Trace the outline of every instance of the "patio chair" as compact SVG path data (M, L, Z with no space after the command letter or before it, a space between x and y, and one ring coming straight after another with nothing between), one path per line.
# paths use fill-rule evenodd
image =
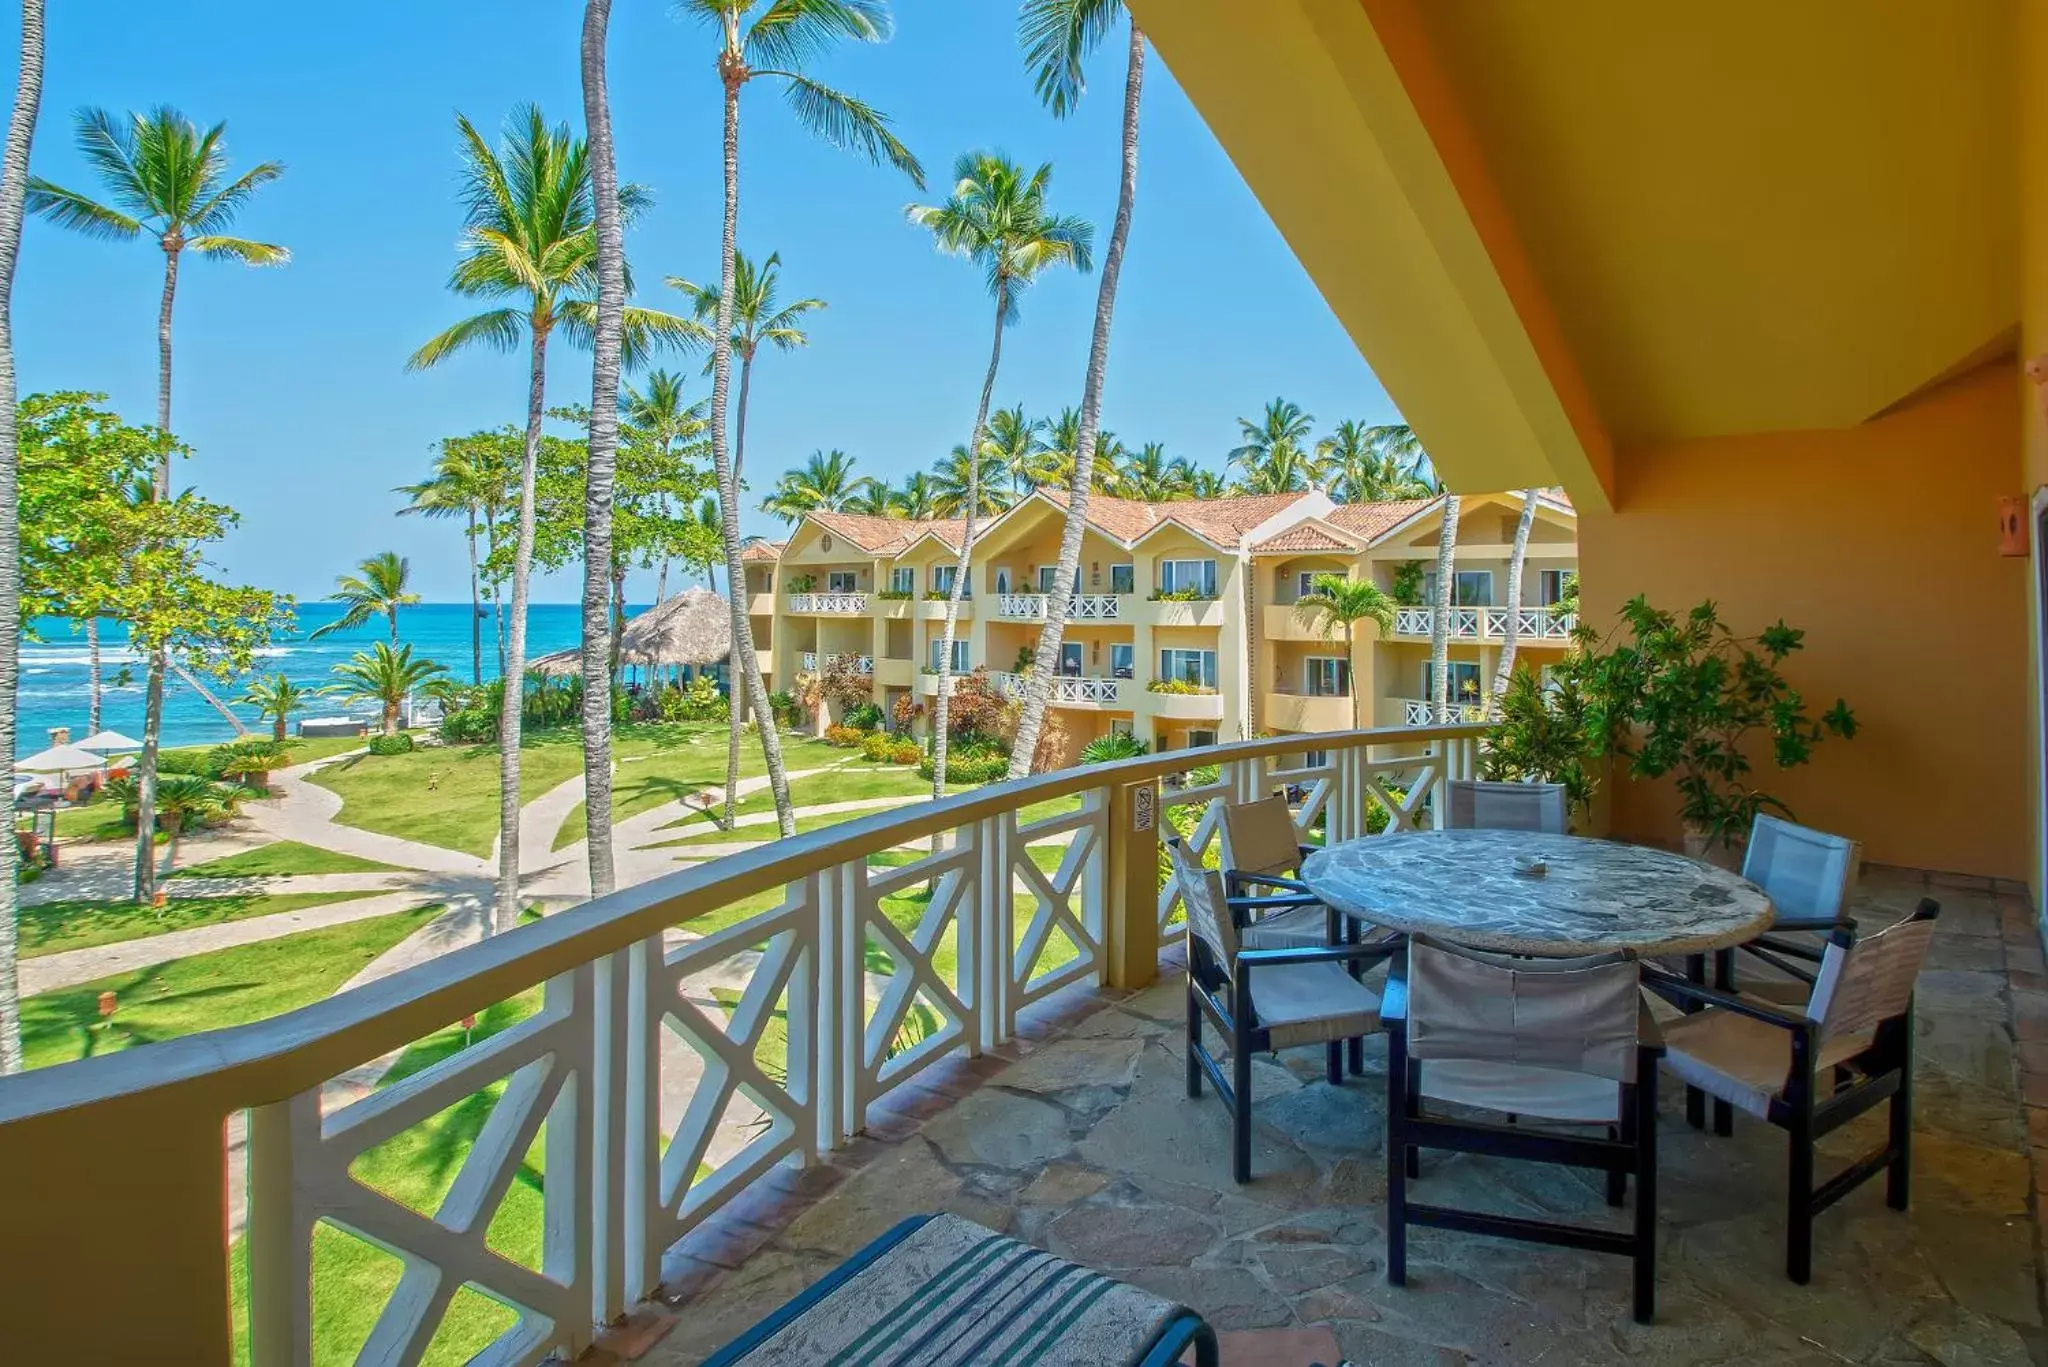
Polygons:
M1754 997L1714 989L1648 968L1645 985L1672 1004L1705 1008L1665 1026L1668 1067L1689 1085L1789 1132L1787 1276L1803 1285L1811 1276L1813 1217L1880 1171L1887 1173L1887 1204L1899 1211L1908 1205L1911 1153L1914 984L1933 936L1940 906L1925 898L1910 917L1864 939L1847 925L1832 931L1810 998L1801 1012L1788 1012ZM1815 1146L1819 1139L1887 1099L1890 1105L1886 1142L1816 1187Z
M1567 800L1562 784L1489 782L1472 780L1453 780L1448 783L1447 826L1452 829L1515 830L1565 835L1567 826Z
M1199 1098L1205 1073L1232 1114L1232 1174L1239 1184L1251 1180L1251 1054L1311 1044L1325 1045L1327 1077L1333 1085L1342 1081L1342 1043L1380 1029L1380 995L1346 970L1386 961L1395 950L1391 943L1274 949L1244 949L1239 942L1238 910L1226 898L1221 874L1196 864L1178 838L1168 841L1176 885L1186 906L1190 934L1187 1009L1187 1095ZM1203 1042L1204 1017L1229 1046L1230 1078Z
M1322 947L1340 941L1340 915L1321 903L1294 874L1314 847L1300 844L1288 802L1277 794L1257 801L1224 805L1221 833L1224 882L1232 907L1247 913L1240 934L1241 946L1248 949Z
M1383 1017L1389 1037L1387 1166L1388 1283L1406 1283L1406 1228L1417 1225L1622 1255L1633 1259L1633 1317L1646 1324L1654 1315L1658 1033L1640 996L1638 963L1623 953L1564 960L1521 959L1466 950L1411 935L1405 960L1391 968ZM1438 1148L1603 1170L1608 1204L1623 1205L1629 1176L1636 1178L1634 1220L1627 1231L1410 1202L1407 1183L1418 1175L1421 1148ZM1438 1112L1431 1103L1460 1107L1457 1115ZM1501 1120L1472 1118L1471 1110L1490 1113Z
M1051 1367L1088 1367L1111 1362L1141 1367L1173 1367L1192 1346L1197 1367L1218 1367L1218 1344L1213 1330L1192 1310L1071 1263L952 1214L913 1217L898 1224L707 1360L705 1367L813 1367L858 1362L884 1367L915 1367L935 1363L1032 1362Z

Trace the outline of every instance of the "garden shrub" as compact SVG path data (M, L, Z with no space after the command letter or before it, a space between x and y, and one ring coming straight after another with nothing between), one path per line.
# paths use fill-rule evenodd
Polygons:
M832 725L825 729L823 738L827 744L844 748L858 747L863 744L865 733L856 728L840 725Z
M887 762L894 743L888 736L880 732L868 732L860 743L864 759L874 762Z
M869 701L847 708L843 718L844 724L865 731L876 731L881 729L884 724L884 714L880 704Z
M663 691L661 716L664 722L726 722L730 716L729 702L712 678L700 674L685 688L672 687Z
M976 785L998 781L1006 777L1009 764L1008 753L966 753L949 752L945 781L950 785ZM928 779L933 776L935 766L932 757L920 752L919 775Z
M370 754L376 756L386 756L410 753L414 747L413 739L408 733L400 732L391 736L379 735L371 737L366 745Z
M905 738L896 738L890 742L888 757L891 762L901 765L913 765L919 763L924 753L922 747L913 740Z
M158 756L157 772L161 775L180 774L215 777L211 752L201 752L174 750L161 750Z

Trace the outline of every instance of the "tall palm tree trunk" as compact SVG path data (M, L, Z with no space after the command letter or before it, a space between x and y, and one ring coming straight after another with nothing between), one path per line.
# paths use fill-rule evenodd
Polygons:
M1513 542L1506 583L1507 608L1502 648L1486 704L1486 714L1489 719L1497 719L1501 700L1512 677L1519 643L1519 612L1522 595L1526 554L1537 505L1538 493L1534 487L1526 490Z
M476 511L473 504L467 508L467 543L472 606L471 621L473 668L473 684L481 686L482 615L476 539L477 531Z
M618 431L618 390L625 291L622 230L607 88L606 49L611 0L586 0L581 46L581 71L593 191L598 273L585 508L585 571L582 601L582 717L588 865L593 897L607 895L616 886L611 826L611 699L617 647L611 615L614 582L613 511Z
M505 675L499 728L500 760L500 823L499 866L493 931L500 934L515 928L519 917L521 738L529 577L535 537L535 480L545 402L545 362L549 320L536 315L532 328L529 403L520 481L517 534L511 589L510 620L506 625Z
M739 514L738 465L728 444L728 421L732 371L731 338L736 267L739 190L739 96L746 70L739 50L735 17L728 15L728 41L719 61L725 94L723 155L724 199L721 256L721 287L714 338L711 434L715 475L717 479L728 585L744 584ZM738 687L745 687L748 709L759 721L757 728L782 838L794 836L796 829L778 733L774 727L744 598L736 591L729 593L733 649L731 662L739 675L733 701L737 701Z
M94 614L86 617L85 628L88 656L89 685L88 734L96 734L102 729L103 683L98 617Z
M980 474L982 463L979 456L1001 359L1004 323L1008 308L1008 281L999 275L995 295L995 328L990 360L977 409L969 449L967 494L961 545L943 624L938 672L938 689L934 704L933 799L944 797L948 757L949 701L952 679L952 657L960 607L970 579L977 516L981 499Z
M722 826L729 831L734 827L740 771L740 757L743 717L736 690L728 680L729 740ZM741 357L733 464L736 484L743 473L753 354L746 351ZM740 578L729 581L729 595L733 600L735 614L751 616L740 603ZM711 591L716 592L715 568L707 561L706 569ZM756 716L757 725L773 726L773 716L759 712Z
M20 608L16 386L10 303L21 235L29 153L40 102L44 52L44 0L23 0L21 57L15 101L0 162L0 777L10 793L17 732L16 702ZM16 873L19 851L11 829L0 843L0 1075L18 1072L23 1067L17 970Z
M1355 628L1349 621L1345 625L1346 658L1345 665L1347 687L1351 693L1354 730L1366 730L1356 667Z
M1436 563L1436 591L1431 630L1432 711L1435 722L1440 725L1449 721L1448 644L1451 605L1454 594L1454 561L1460 500L1456 494L1445 493Z
M158 769L165 681L169 663L168 650L160 645L152 649L147 670L143 746L137 761L137 836L134 883L137 903L153 901L156 877L154 838ZM171 430L171 393L173 357L173 317L182 240L168 237L164 243L166 262L158 325L159 357L158 429L167 437ZM154 481L154 496L159 502L168 501L171 495L170 455L167 449L160 459Z
M499 677L505 678L507 662L503 607L502 584L494 581L488 585L495 634ZM499 545L497 537L496 508L487 504L484 511L486 536L486 559L494 559Z
M230 724L237 736L249 734L246 725L237 714L185 666L170 659L167 663L168 671L177 675L179 679L196 693Z
M1130 27L1122 134L1122 167L1117 209L1105 255L1081 405L1076 457L1053 592L1046 605L1046 618L1034 656L1009 767L1010 778L1024 777L1031 771L1058 663L1070 601L1077 588L1088 501L1093 489L1102 395L1117 292L1134 208L1139 144L1139 119L1144 69L1144 36L1133 18Z

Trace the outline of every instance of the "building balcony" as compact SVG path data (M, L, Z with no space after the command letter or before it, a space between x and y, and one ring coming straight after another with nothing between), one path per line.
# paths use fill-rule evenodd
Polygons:
M750 617L757 618L772 618L775 610L775 598L772 592L761 591L749 594L747 610Z
M915 603L916 619L928 622L944 622L949 602L944 598L924 598ZM957 620L968 621L974 618L974 598L967 596L960 601Z
M909 598L885 596L881 594L871 595L872 608L875 616L887 620L912 620L916 614L916 603Z
M804 673L815 674L832 670L837 669L861 676L872 676L875 672L875 661L871 655L848 653L823 653L807 651L801 654L801 668Z
M884 657L874 662L874 678L878 685L889 687L910 687L916 678L914 662L908 659L893 659Z
M1433 725L1434 705L1432 701L1419 699L1398 699L1402 714L1402 725L1410 727L1423 727ZM1453 723L1463 724L1478 723L1484 721L1484 708L1478 703L1454 703L1449 705Z
M1053 676L1049 698L1051 704L1058 707L1088 710L1129 710L1129 690L1134 686L1130 680L1107 676L1061 674ZM991 677L1004 696L1021 701L1028 690L1029 682L1025 674L1001 673Z
M1354 717L1354 700L1348 696L1315 696L1269 690L1263 698L1264 722L1271 729L1295 732L1327 732L1353 729L1356 724Z
M859 592L803 592L789 594L788 611L796 615L823 615L840 616L865 615L869 612L870 594Z
M1124 604L1129 595L1111 594L1075 594L1069 600L1067 620L1072 623L1128 621ZM1047 614L1049 595L1037 593L1013 593L996 595L996 615L1005 620L1044 621Z
M1449 639L1498 641L1506 638L1510 608L1488 606L1459 606L1451 608L1448 631ZM1548 641L1564 644L1576 626L1576 616L1547 607L1524 607L1518 610L1516 631L1519 643ZM1396 637L1427 640L1432 637L1434 609L1427 606L1397 608L1394 631Z
M1323 623L1313 616L1298 611L1293 602L1268 604L1259 610L1261 639L1276 641L1319 642L1327 640ZM1361 627L1361 638L1369 631L1370 627Z
M1224 710L1224 701L1220 692L1190 693L1163 692L1148 688L1146 695L1152 712L1156 717L1175 720L1202 721L1221 721Z
M940 677L934 670L920 670L916 683L916 690L921 697L932 698L938 696ZM955 672L950 678L948 697L956 689L963 675Z
M1164 600L1152 599L1145 602L1143 612L1153 627L1221 627L1225 618L1222 599L1192 600Z

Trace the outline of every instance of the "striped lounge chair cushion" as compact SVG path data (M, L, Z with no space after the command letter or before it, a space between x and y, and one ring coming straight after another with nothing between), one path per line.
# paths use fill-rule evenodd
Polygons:
M991 1367L995 1364L1043 1364L1048 1367L1160 1367L1175 1362L1196 1333L1207 1334L1198 1317L1178 1306L950 1214L905 1221L710 1359L705 1367Z

